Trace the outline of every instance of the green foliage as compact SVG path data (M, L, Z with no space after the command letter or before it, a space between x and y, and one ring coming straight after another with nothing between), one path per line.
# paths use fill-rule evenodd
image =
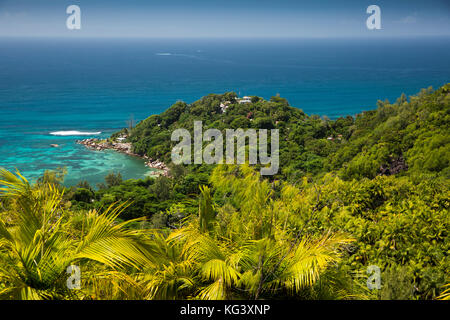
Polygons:
M124 272L126 268L139 268L151 262L149 252L141 240L142 232L126 228L132 222L115 223L117 217L125 205L111 206L102 213L91 211L82 216L77 216L65 209L62 193L52 184L42 184L30 185L27 180L18 173L15 175L1 168L0 173L0 197L12 200L11 208L6 212L8 219L0 221L0 299L28 299L37 300L60 299L89 299L99 294L98 288L104 282L112 284L129 277ZM83 276L80 290L71 290L67 285L67 268L75 264L81 271ZM75 227L81 222L81 230Z
M208 176L201 175L193 176L193 180L180 178L179 181L162 176L155 178L147 178L144 180L128 180L109 187L105 186L96 191L78 187L67 193L66 199L70 201L71 205L74 210L99 209L107 207L117 202L129 202L130 206L124 207L121 217L126 220L142 217L146 217L152 220L153 215L165 212L177 203L185 203L187 212L192 213L196 211L196 207L193 202L199 192L199 184L208 182ZM191 193L183 193L189 191Z
M280 143L281 177L293 181L303 176L319 176L330 171L338 171L341 177L347 180L366 178L373 178L382 172L383 167L392 169L391 172L404 174L415 173L424 173L449 176L450 144L450 118L449 97L450 83L435 91L424 90L416 96L408 97L402 95L395 104L379 101L377 110L363 112L354 118L349 116L331 120L312 115L308 117L301 110L291 107L286 100L277 96L268 101L253 96L252 103L239 104L229 96L236 96L232 93L221 95L209 95L189 105L179 102L160 115L154 115L141 122L131 131L129 140L133 143L135 152L170 163L170 152L176 142L170 142L170 132L178 128L186 128L193 134L193 121L202 120L205 127L218 129L224 132L228 128L280 129ZM223 114L219 104L228 102L228 107ZM400 158L405 159L405 163L399 166L395 162ZM189 171L197 172L197 168L190 166Z
M394 106L388 103L380 103L376 111L365 112L357 117L354 126L350 127L353 132L347 142L335 153L330 155L327 161L330 169L341 169L342 176L347 179L367 177L372 178L378 174L379 167L384 164L390 164L390 158L401 156L405 157L408 173L425 173L448 176L450 156L450 98L448 94L450 89L450 83L434 92L430 89L423 91L418 95L410 97L409 102L403 94Z
M360 181L345 181L327 174L320 183L322 187L326 206L320 212L314 223L317 232L327 228L348 232L357 239L351 255L346 262L356 272L362 273L370 265L378 265L383 271L382 281L383 289L380 297L401 298L435 298L444 284L448 282L450 263L448 256L450 223L449 206L450 193L446 179L432 179L422 176L416 177L412 180L408 177L383 176L372 180L364 179ZM398 276L398 281L393 279Z
M61 185L63 173L47 173L33 186L21 176L0 170L0 294L3 298L24 299L52 298L215 299L259 299L284 298L307 299L448 299L449 270L450 140L450 83L435 91L428 89L408 98L404 94L394 103L378 101L378 109L330 121L327 117L308 116L278 96L266 100L252 96L251 103L237 104L237 94L209 95L191 104L178 102L162 114L149 117L130 130L124 130L137 153L162 160L169 164L171 176L122 181L120 174L110 174L99 190L93 190L85 181L65 192ZM205 127L223 131L228 128L280 128L280 173L264 180L250 165L174 165L170 163L171 131L183 127L192 133L194 120L202 120ZM64 268L74 261L89 269L84 289L78 293L67 291L62 283ZM369 291L366 285L368 267L374 265L381 269L381 289ZM224 114L220 105L224 103L228 105Z
M105 180L107 187L111 187L120 185L122 181L122 177L120 173L120 172L116 174L112 173L108 174L105 178Z
M73 199L76 201L88 203L94 198L94 194L91 190L83 188L77 188L73 196Z
M156 269L150 268L144 275L148 297L155 299L185 298L210 299L221 299L278 298L299 296L320 298L327 291L327 297L350 297L350 292L343 283L348 284L341 275L331 272L331 266L341 260L341 248L352 241L343 235L327 233L317 236L308 236L294 232L302 225L301 221L294 219L288 222L283 217L287 215L295 215L296 208L284 199L274 202L267 196L272 192L266 181L260 180L259 175L250 168L245 166L239 168L224 166L218 166L210 178L215 190L227 192L226 203L218 209L217 216L210 189L206 187L201 190L198 216L192 216L186 220L184 226L170 233L168 237L162 236L159 241L166 261ZM332 288L331 283L341 283ZM322 289L328 284L329 291ZM252 199L252 203L247 203L247 199ZM250 232L255 227L258 231Z
M67 174L67 168L65 167L59 167L55 170L45 170L44 174L40 177L38 178L37 183L42 185L51 184L59 186L63 183L65 175Z

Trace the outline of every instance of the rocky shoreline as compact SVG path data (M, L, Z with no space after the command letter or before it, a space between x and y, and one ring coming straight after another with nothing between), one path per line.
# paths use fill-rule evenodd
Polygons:
M86 148L97 151L108 150L114 150L128 155L137 157L141 158L145 160L145 165L150 168L160 170L156 173L163 176L169 176L169 169L166 164L161 161L157 159L155 160L148 157L139 155L132 152L132 144L127 142L112 142L105 140L101 140L97 138L87 138L89 139L77 140L76 143L79 144L84 145Z

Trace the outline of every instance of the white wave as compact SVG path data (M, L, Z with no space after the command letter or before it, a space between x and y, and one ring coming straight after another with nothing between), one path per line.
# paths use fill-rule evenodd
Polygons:
M156 53L156 55L163 56L170 56L173 54L171 53Z
M71 131L62 131L50 132L50 135L61 136L77 136L94 135L98 135L102 133L100 132L85 132L73 130Z

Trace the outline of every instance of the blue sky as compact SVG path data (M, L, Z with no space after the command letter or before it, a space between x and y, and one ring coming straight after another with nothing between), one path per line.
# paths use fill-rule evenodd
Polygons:
M93 37L256 37L338 37L409 36L450 36L450 0L430 0L426 1L406 0L385 0L381 1L351 0L315 0L311 1L289 0L131 0L124 1L113 0L0 0L0 36ZM68 30L65 23L67 18L66 7L72 4L80 5L82 16L82 30ZM376 4L381 8L382 30L367 30L365 23L367 17L366 8L372 4Z

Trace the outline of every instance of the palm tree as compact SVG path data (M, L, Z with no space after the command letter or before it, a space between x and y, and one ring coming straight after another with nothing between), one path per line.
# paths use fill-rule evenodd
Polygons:
M211 189L202 186L199 202L199 214L186 219L183 227L172 231L132 229L128 226L139 219L119 223L116 219L127 204L110 206L102 214L94 210L84 213L74 213L66 208L62 191L51 184L32 185L18 172L14 174L0 169L0 196L8 202L0 223L0 298L15 299L231 299L239 298L252 299L280 297L320 297L321 291L317 287L327 287L327 296L346 296L347 292L336 285L334 268L340 260L340 248L352 240L344 235L328 233L318 236L303 232L308 220L319 210L312 197L306 199L292 186L284 187L280 199L274 200L271 185L247 166L238 167L218 167L213 172L211 181L215 191L226 202L222 207L215 206ZM67 285L68 267L77 265L81 270L81 290L71 290Z
M148 297L163 299L172 298L227 299L241 298L250 299L306 295L320 281L336 281L330 275L329 268L340 261L340 248L352 240L343 235L330 233L314 238L300 233L294 234L291 229L286 227L286 220L280 218L280 209L283 213L294 214L291 198L285 203L272 201L270 185L265 181L261 181L254 171L245 166L237 170L231 167L219 167L214 170L211 180L215 188L227 195L229 203L216 211L209 188L202 186L199 204L199 216L187 220L185 226L172 232L167 236L161 236L157 239L166 253L166 261L155 270L147 270L145 291L149 293ZM348 292L339 292L340 296L345 296ZM336 292L342 288L336 287Z
M450 300L450 283L447 284L443 286L444 291L442 292L440 296L437 297L438 300Z
M160 265L155 268L148 269L143 276L147 298L156 299L197 298L202 299L223 299L227 297L226 291L238 281L238 273L230 262L233 256L226 248L220 247L220 243L210 236L209 232L212 230L214 221L214 208L212 201L210 189L206 186L200 188L201 194L199 204L199 218L189 220L187 225L166 235L155 233L154 240L158 242L158 247L161 248Z
M329 233L317 239L305 237L293 246L292 238L279 235L274 239L267 238L250 242L242 248L244 254L240 260L241 272L240 287L245 289L247 298L259 298L303 296L308 297L310 289L313 289L317 282L322 279L330 267L336 265L340 260L339 248L352 240L342 235L333 235Z
M80 216L75 215L65 208L62 191L50 184L31 185L19 172L15 174L0 168L0 198L8 201L7 210L3 215L5 219L0 220L0 299L42 299L103 298L97 295L100 283L104 283L106 279L117 287L121 285L133 286L133 280L124 273L125 269L132 270L153 263L152 249L144 240L140 230L129 230L128 226L132 221L117 223L116 219L127 204L111 206L101 214L94 210ZM73 290L68 287L68 267L74 265L81 269L82 285L81 290ZM75 228L76 223L80 228Z

